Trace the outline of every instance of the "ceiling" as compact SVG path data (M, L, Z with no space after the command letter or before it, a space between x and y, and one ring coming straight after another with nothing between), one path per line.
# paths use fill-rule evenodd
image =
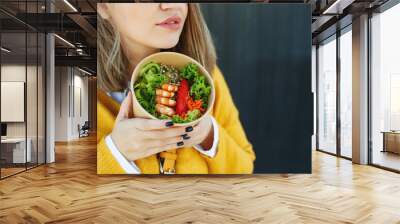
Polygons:
M39 33L48 32L53 32L58 35L55 38L55 43L56 65L65 66L77 66L88 71L94 75L96 72L96 60L97 56L96 47L96 31L97 21L96 2L89 0L48 0L46 6L46 1L42 0L1 0L0 5L0 21L2 33L2 45L12 50L7 56L8 60L17 61L23 60L25 56L29 59L35 57L37 48L30 40ZM25 39L25 32L28 31L27 38ZM35 35L28 33L30 32L35 33ZM2 51L2 55L6 54ZM28 41L27 46L25 42ZM49 13L50 9L52 13Z
M0 22L2 33L2 44L8 48L13 49L13 56L17 57L21 57L26 54L25 49L25 29L29 32L54 32L59 36L55 38L56 51L56 65L63 65L78 66L96 74L96 60L97 56L96 37L97 18L96 5L97 2L106 2L101 0L47 0L47 6L45 0L0 0ZM254 0L254 2L283 3L305 3L310 4L312 11L312 32L313 42L315 43L335 32L338 27L350 24L353 16L356 16L361 13L376 8L389 0ZM28 58L31 53L34 53L36 48L35 43L30 43L30 38L28 38ZM213 1L209 0L205 2Z
M312 31L313 43L316 44L334 34L338 30L342 29L347 26L351 24L353 17L356 17L363 13L369 12L373 11L390 0L310 0L309 3L313 5L313 12Z

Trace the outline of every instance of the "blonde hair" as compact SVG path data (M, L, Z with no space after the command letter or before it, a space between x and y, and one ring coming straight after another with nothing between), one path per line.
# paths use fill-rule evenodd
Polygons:
M99 15L97 17L98 24L97 31L98 35L97 44L97 72L98 88L99 88L107 92L124 90L127 86L126 78L125 74L128 72L129 63L121 48L120 36L119 36L118 32L115 32L111 24ZM178 44L171 49L163 50L164 51L172 51L182 53L194 59L204 66L207 71L211 74L216 62L216 54L212 39L198 4L196 3L188 3L188 13Z

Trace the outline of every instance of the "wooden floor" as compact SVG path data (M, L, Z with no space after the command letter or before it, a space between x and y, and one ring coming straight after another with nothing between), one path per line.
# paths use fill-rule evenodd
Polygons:
M5 167L1 168L1 176L2 178L5 177L21 172L25 171L26 169L25 167L21 168L17 167L19 168L3 168Z
M279 175L236 176L224 177L207 176L175 177L165 177L149 176L145 177L125 176L96 176L96 145L94 137L69 144L58 144L56 152L57 163L40 167L0 181L0 223L40 223L44 222L59 223L250 223L400 223L400 175L369 166L352 165L350 161L336 158L319 152L313 152L313 175L291 175L287 177Z
M400 170L400 154L397 154L389 152L382 152L377 150L373 152L373 163L379 165L393 169L398 170Z
M28 163L26 168L24 164L22 165L18 165L18 167L2 167L1 170L1 178L5 178L9 176L14 175L18 173L26 171L28 169L32 169L38 166L36 165L38 164L30 164Z

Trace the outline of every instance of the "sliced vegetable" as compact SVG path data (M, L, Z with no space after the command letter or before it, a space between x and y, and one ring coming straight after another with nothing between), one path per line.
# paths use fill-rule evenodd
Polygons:
M187 101L189 97L189 85L186 79L182 79L181 82L177 92L176 103L176 113L179 115L183 115L188 109L187 105Z
M200 74L199 70L197 65L191 63L187 65L181 70L181 76L189 81L190 86L191 86L190 90L190 94L195 100L199 100L201 99L203 103L203 107L206 108L208 107L208 99L211 92L211 87L208 83L204 76Z
M187 102L187 103L189 110L192 110L197 109L202 112L206 111L205 110L203 107L203 103L201 99L199 100L193 100L190 96Z

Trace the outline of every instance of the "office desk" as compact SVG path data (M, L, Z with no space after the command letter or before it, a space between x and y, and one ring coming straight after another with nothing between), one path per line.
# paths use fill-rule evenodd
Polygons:
M400 154L400 132L398 131L384 131L383 134L383 151L381 152L390 152L398 154Z
M4 138L6 139L1 139L1 153L2 159L5 159L7 163L20 163L31 162L31 147L32 143L30 138L27 138L27 142L26 153L25 150L25 138ZM10 146L14 146L11 148L10 150Z

